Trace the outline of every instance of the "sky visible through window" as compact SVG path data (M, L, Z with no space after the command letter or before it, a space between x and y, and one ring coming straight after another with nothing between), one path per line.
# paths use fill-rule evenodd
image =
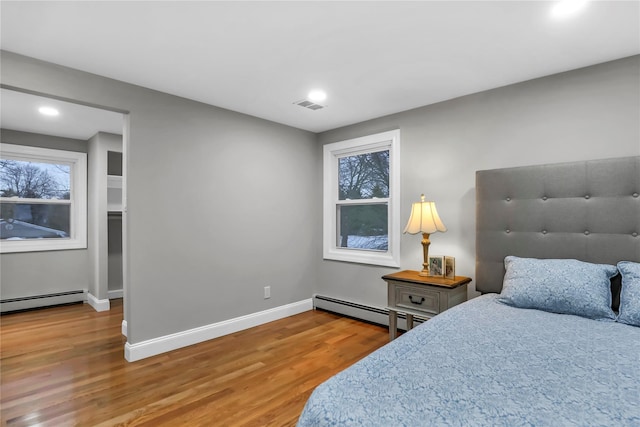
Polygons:
M15 197L49 199L68 199L70 190L70 174L71 168L69 165L4 159L0 159L0 192L2 197Z

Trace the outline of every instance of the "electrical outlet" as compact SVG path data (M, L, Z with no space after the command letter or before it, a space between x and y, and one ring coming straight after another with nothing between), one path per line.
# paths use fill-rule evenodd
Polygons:
M265 286L264 289L264 299L266 299L270 298L270 290L271 292L270 286Z

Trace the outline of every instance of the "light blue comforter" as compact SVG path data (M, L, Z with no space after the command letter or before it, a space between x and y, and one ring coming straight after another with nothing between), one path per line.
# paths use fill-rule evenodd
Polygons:
M571 315L559 315L536 310L515 308L497 302L495 293L472 300L449 310L421 325L318 386L309 399L298 422L300 426L640 426L640 328L608 321L597 321Z

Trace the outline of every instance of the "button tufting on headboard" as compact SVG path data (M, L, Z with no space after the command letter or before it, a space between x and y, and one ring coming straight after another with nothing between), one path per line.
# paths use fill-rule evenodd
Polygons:
M504 258L509 255L524 257L576 259L597 263L615 264L621 260L640 262L640 219L640 156L480 171L476 172L476 289L481 292L500 292L504 274ZM552 199L553 203L539 203Z

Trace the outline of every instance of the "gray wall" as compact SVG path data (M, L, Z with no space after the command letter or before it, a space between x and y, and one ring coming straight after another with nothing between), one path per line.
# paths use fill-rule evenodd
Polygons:
M76 250L35 252L27 253L9 253L0 255L0 268L1 298L5 299L84 289L88 289L89 266L87 249L78 249ZM0 135L3 143L31 146L87 153L87 141L2 129Z
M1 80L5 85L129 113L129 144L126 163L128 211L124 220L128 235L124 243L126 261L125 305L129 343L134 343L306 299L311 296L320 251L317 243L320 237L320 202L315 196L319 191L316 135L311 133L222 109L7 52L1 52ZM271 299L263 300L263 286L271 286Z
M475 170L624 156L640 154L640 55L620 60L484 92L349 126L320 134L319 141L324 144L396 128L401 130L401 205L403 228L409 215L411 203L418 200L421 193L436 202L439 214L448 228L447 233L436 233L431 236L430 254L456 256L456 274L473 277L475 266ZM386 287L380 276L397 270L321 260L315 293L376 306L386 306ZM401 243L401 269L419 269L422 261L420 235L403 235ZM473 281L469 295L475 296Z

